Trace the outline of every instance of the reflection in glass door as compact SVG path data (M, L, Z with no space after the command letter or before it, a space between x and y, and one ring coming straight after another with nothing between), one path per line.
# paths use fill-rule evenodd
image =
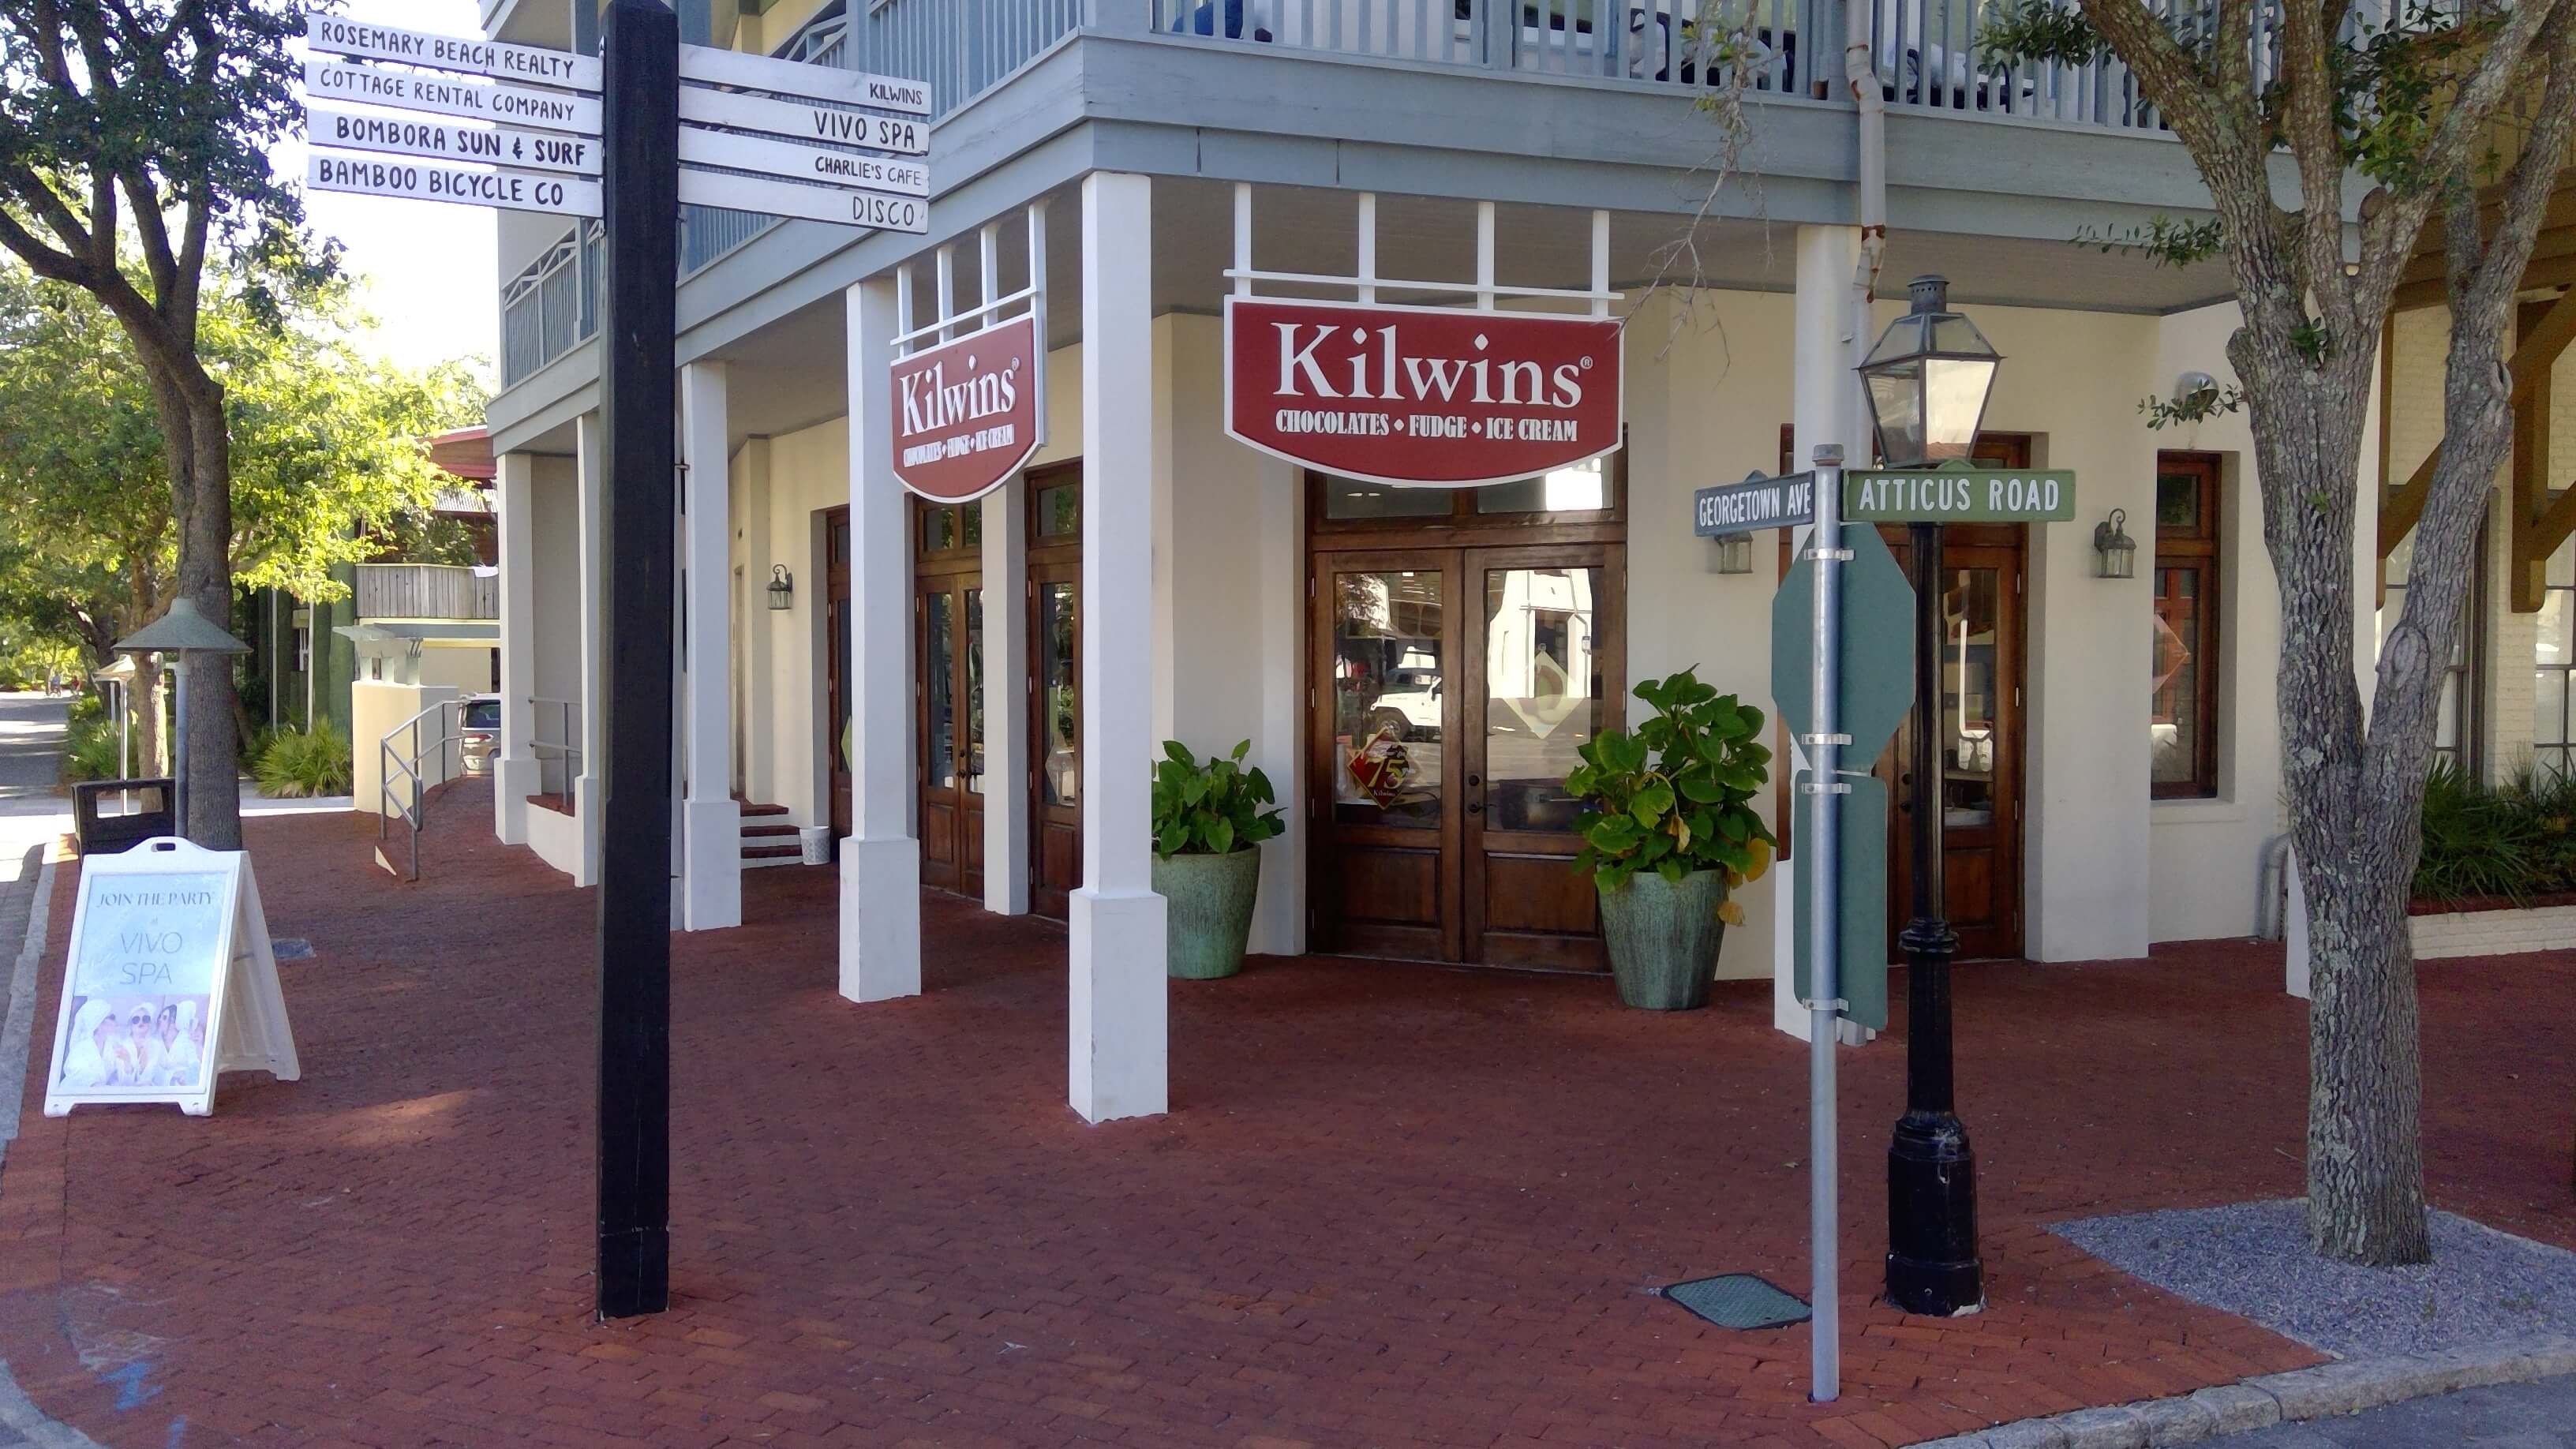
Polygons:
M980 504L918 508L919 525L916 561L916 635L919 829L923 885L979 897L983 891L984 722Z
M1034 914L1059 919L1066 917L1070 894L1082 880L1080 694L1082 624L1080 604L1081 536L1079 466L1073 465L1032 475L1029 486L1027 615L1029 672L1026 682L1033 761L1028 787L1031 805L1030 854L1030 907Z
M1945 910L1966 959L2013 957L2021 952L2019 796L2022 746L2020 548L1944 541L1939 584L1942 603L1941 808ZM1910 908L1911 881L1904 823L1913 807L1909 722L1883 760L1898 779L1898 817L1891 835L1891 942Z
M1316 774L1323 819L1314 856L1317 949L1420 959L1599 970L1601 962L1593 890L1568 864L1579 844L1571 829L1580 806L1561 789L1579 746L1617 716L1619 630L1603 547L1423 550L1322 556L1318 563Z

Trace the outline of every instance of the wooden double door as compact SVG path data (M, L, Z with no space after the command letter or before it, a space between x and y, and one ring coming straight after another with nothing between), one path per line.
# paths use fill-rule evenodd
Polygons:
M1320 552L1312 557L1311 930L1317 949L1350 954L1558 969L1606 970L1593 884L1571 868L1580 803L1562 789L1581 743L1620 723L1624 683L1624 546L1584 543Z

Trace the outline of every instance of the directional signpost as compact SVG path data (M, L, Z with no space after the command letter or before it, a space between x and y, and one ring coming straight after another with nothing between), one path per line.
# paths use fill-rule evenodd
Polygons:
M1693 532L1700 537L1717 537L1778 527L1802 527L1813 522L1815 478L1811 472L1771 478L1755 475L1741 483L1701 488L1694 493Z
M920 234L928 230L928 151L931 93L927 84L678 44L676 14L660 0L608 0L599 58L315 15L307 17L308 186L321 189L601 218L606 270L601 379L604 575L600 605L605 700L597 967L600 995L596 1159L595 1305L603 1318L658 1312L669 1305L669 951L676 486L676 213L683 202Z

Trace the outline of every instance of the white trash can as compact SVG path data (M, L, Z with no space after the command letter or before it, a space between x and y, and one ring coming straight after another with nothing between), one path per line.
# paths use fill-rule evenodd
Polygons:
M810 865L828 864L830 860L830 829L826 826L809 826L800 828L801 859L803 864Z

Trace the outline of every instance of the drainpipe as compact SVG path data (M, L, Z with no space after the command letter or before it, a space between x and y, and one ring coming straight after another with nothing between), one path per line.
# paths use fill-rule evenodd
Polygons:
M1887 237L1885 109L1881 82L1874 62L1872 32L1877 0L1842 0L1845 23L1845 76L1856 106L1858 150L1857 179L1861 237L1860 260L1854 276L1850 346L1855 369L1865 360L1874 338L1871 310ZM1865 458L1874 450L1858 439L1853 452Z

